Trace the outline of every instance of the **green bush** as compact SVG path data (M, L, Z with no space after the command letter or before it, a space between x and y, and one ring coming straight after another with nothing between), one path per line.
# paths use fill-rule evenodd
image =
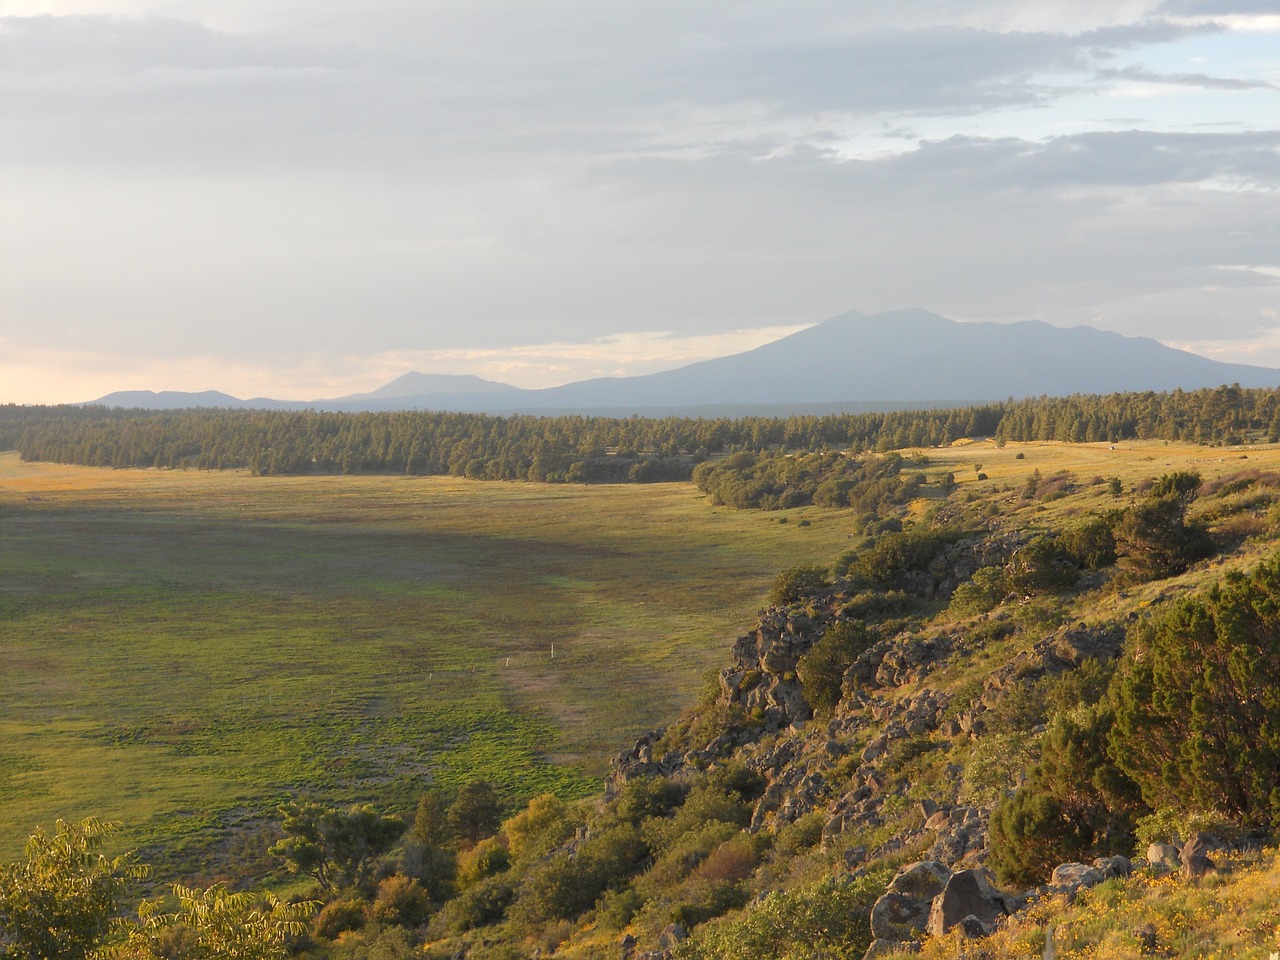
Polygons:
M562 851L534 866L526 873L517 898L508 912L512 923L524 932L535 932L554 921L573 919L592 906L605 891L619 886L634 875L650 854L649 848L635 825L624 823L608 828L584 841L574 852Z
M950 611L960 616L971 616L987 612L998 606L1010 596L1010 588L1003 568L996 566L987 566L977 569L970 580L960 583L953 592L949 606Z
M857 657L871 645L874 638L861 623L854 621L840 621L829 626L822 636L799 661L797 669L806 701L815 712L821 714L830 713L841 699L843 674Z
M773 892L741 913L714 920L702 926L675 949L676 960L813 960L859 960L871 943L869 920L870 908L885 889L886 876L871 874L862 877L825 880L791 890Z
M1094 706L1056 716L1040 744L1040 759L1021 788L997 804L991 818L989 864L1001 880L1026 884L1044 882L1058 863L1130 851L1135 818L1141 810L1137 785L1114 765L1107 753L1107 740L1115 719L1108 709Z
M1022 597L1061 592L1074 586L1078 579L1078 572L1066 554L1050 537L1037 537L1015 552L1010 560L1005 578L1012 592Z
M1119 563L1127 579L1135 583L1169 577L1184 571L1191 563L1212 553L1212 545L1204 526L1186 522L1186 512L1199 487L1199 474L1176 473L1163 476L1153 483L1145 499L1124 512L1113 531Z
M1153 809L1172 808L1192 813L1218 811L1268 833L1280 829L1280 560L1278 556L1248 574L1230 573L1204 596L1179 600L1170 611L1132 629L1110 690L1117 718L1109 739L1110 751L1119 766L1138 782L1145 800Z
M500 874L480 881L446 903L431 920L429 931L435 936L457 934L502 920L515 895L515 883L509 874Z
M778 574L768 598L770 605L783 606L810 598L820 594L831 586L826 569L815 565L803 565L789 568Z
M848 574L857 581L891 589L905 589L908 575L926 570L931 562L943 549L965 536L964 531L953 527L937 529L913 528L902 532L883 535L868 549L861 552L848 563Z

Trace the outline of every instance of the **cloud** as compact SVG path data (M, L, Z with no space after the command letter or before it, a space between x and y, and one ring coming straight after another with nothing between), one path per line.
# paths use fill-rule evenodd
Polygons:
M958 318L1089 322L1137 333L1212 329L1236 337L1279 303L1269 275L1219 269L1222 264L1272 263L1280 220L1274 75L1255 53L1188 68L1194 54L1230 47L1237 30L1193 2L1157 8L1159 0L902 0L898 2L651 0L645 3L374 0L357 8L337 0L167 0L162 18L151 0L15 0L5 8L60 15L0 18L0 264L0 332L13 346L72 342L99 356L128 355L158 371L174 357L222 358L242 381L311 356L336 378L372 378L372 358L454 356L460 362L602 369L649 361L630 340L599 341L613 331L678 333L648 345L694 355L699 337L810 323L853 307L871 311L918 304ZM616 350L620 359L544 353L546 343ZM1138 85L1151 95L1119 105L1104 101ZM1252 132L1209 132L1206 119ZM1139 112L1156 119L1090 120ZM1257 16L1244 2L1230 16Z
M1106 79L1114 79L1221 90L1237 90L1278 89L1276 85L1267 81L1214 77L1202 74L1159 74L1140 67L1131 67L1106 69L1098 71L1097 76Z

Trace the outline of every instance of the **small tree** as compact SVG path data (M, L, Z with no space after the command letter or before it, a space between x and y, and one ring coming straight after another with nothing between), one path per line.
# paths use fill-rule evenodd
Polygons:
M310 802L288 804L279 808L284 818L281 826L286 836L271 847L271 852L282 858L291 871L312 876L326 893L346 884L367 884L374 859L388 851L404 831L404 822L397 817L379 815L371 805L354 806L344 811Z
M1204 527L1186 522L1186 509L1195 497L1200 484L1199 475L1192 473L1174 473L1163 476L1154 483L1147 498L1125 511L1114 531L1116 550L1122 568L1130 580L1143 581L1168 577L1183 571L1194 561L1209 554L1211 547Z
M1280 828L1280 561L1277 557L1246 576L1233 572L1204 596L1181 600L1164 616L1136 627L1127 639L1125 653L1109 688L1117 719L1109 737L1109 749L1117 764L1140 785L1144 799L1154 808L1174 808L1190 813L1219 811L1251 827L1273 831Z
M486 781L470 781L461 787L454 802L448 807L446 818L450 834L458 839L474 842L494 834L502 820L502 804L494 785Z
M825 568L813 564L789 568L778 574L768 599L771 605L781 606L800 601L818 595L831 585Z
M52 835L38 828L26 844L26 860L0 867L0 956L17 960L81 960L102 941L118 912L119 899L130 880L145 877L148 871L131 853L111 858L101 852L105 841L120 825L90 817L75 825L59 820Z
M1138 787L1113 764L1105 751L1114 716L1105 708L1093 706L1055 716L1040 746L1040 760L1031 770L1026 783L1011 796L998 803L991 818L989 863L1002 880L1026 884L1042 882L1058 863L1127 850L1132 840L1134 818L1140 808Z
M799 661L797 672L802 683L805 699L816 713L829 713L841 701L843 674L852 663L872 642L873 638L861 623L854 621L843 621L831 625L824 634Z
M145 901L139 907L138 922L127 924L127 937L123 943L111 949L108 955L119 960L162 960L173 955L170 947L174 931L182 931L182 957L191 960L283 960L288 955L287 940L306 932L308 919L316 912L317 902L286 903L269 894L231 893L221 883L204 890L177 885L172 888L179 904L176 912L163 911L163 900Z

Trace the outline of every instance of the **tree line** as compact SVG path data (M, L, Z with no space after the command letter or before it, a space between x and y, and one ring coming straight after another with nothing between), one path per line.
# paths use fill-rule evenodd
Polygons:
M165 412L68 406L38 407L10 405L0 407L0 449L17 449L24 459L114 468L245 469L263 475L322 473L394 473L545 482L646 482L690 479L698 462L734 453L858 453L944 445L962 438L994 437L998 442L1164 440L1219 444L1280 440L1280 404L1276 391L1225 386L1209 390L1045 397L942 410L730 418L641 418L503 416L439 412L338 413L309 411L186 410Z

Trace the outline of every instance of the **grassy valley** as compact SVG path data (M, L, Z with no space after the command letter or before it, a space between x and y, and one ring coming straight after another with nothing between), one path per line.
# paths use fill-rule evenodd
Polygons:
M726 626L752 616L780 564L825 560L841 549L848 533L840 513L814 512L810 525L779 524L776 516L712 508L687 484L589 487L478 483L446 478L358 477L264 478L232 473L107 470L24 463L0 454L0 516L4 545L0 583L3 802L0 806L0 848L16 854L32 825L95 814L123 820L131 843L188 843L235 824L250 824L288 795L308 794L334 802L370 801L407 811L430 780L493 779L513 799L551 790L573 797L597 790L606 757L643 730L672 718L695 692L701 674L722 660Z
M290 949L318 960L645 956L682 960L861 958L874 938L868 917L901 867L921 861L989 870L1007 893L982 945L913 928L879 943L877 956L1038 956L1051 936L1062 957L1160 955L1265 957L1276 947L1274 911L1254 894L1275 884L1266 818L1144 781L1141 795L1087 785L1094 774L1119 775L1107 732L1142 678L1134 644L1179 636L1180 597L1209 603L1227 625L1257 615L1261 664L1272 626L1264 568L1280 543L1280 447L1256 435L1219 447L1141 440L1077 443L977 439L866 456L889 472L839 473L832 462L763 452L739 462L749 483L719 476L707 496L688 483L596 485L473 482L452 477L284 476L53 466L0 455L4 721L0 824L12 855L34 822L96 814L120 819L165 880L223 878L319 898L323 908ZM266 847L282 833L274 805L292 798L399 815L393 842L333 883L295 857L292 877ZM1145 868L1071 894L1041 885L1055 864L1187 837L1213 830L1218 870L1199 882ZM786 504L804 484L862 506L737 509L715 505L722 491ZM1018 797L1038 790L1074 812L1013 820ZM295 808L291 837L321 811ZM477 780L498 786L498 803L473 789Z

